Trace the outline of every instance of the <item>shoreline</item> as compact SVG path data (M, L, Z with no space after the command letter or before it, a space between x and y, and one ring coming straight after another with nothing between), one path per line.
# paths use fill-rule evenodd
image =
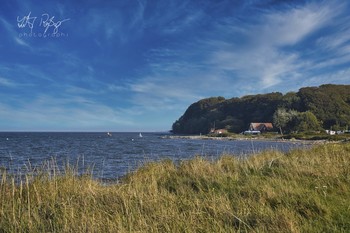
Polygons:
M215 140L236 141L250 141L255 140L253 141L272 142L284 142L293 143L312 144L323 144L330 143L330 141L328 140L310 140L290 139L273 138L255 137L250 137L252 138L246 137L215 137L204 135L167 135L165 136L161 136L162 139L179 139L200 140Z

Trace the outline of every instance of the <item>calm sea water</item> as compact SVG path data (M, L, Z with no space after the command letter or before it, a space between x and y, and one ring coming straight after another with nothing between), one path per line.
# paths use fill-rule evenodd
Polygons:
M106 133L21 133L13 132L9 133L3 132L0 135L0 168L5 169L13 173L25 173L29 171L28 167L36 167L40 166L45 162L55 159L59 167L68 162L69 160L70 164L78 164L79 172L89 167L93 167L93 174L95 178L104 179L117 179L129 172L133 171L146 162L167 159L178 161L189 159L199 155L213 160L224 154L232 154L240 156L267 149L275 149L283 151L287 151L292 148L306 146L298 143L251 141L202 140L194 139L165 139L160 137L167 134L155 133L143 133L143 137L139 137L139 133L113 133L112 137L108 137Z

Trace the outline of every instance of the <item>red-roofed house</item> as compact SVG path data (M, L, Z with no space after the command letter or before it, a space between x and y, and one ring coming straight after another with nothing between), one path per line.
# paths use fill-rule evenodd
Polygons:
M249 130L250 131L260 131L262 133L264 132L273 130L273 126L272 123L250 123Z

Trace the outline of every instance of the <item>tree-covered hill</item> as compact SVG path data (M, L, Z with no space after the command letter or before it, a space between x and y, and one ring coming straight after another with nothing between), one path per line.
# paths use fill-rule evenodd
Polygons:
M350 124L350 85L334 85L328 84L317 87L308 87L302 88L297 92L291 92L284 94L278 92L263 94L244 96L240 98L236 98L226 99L222 97L214 97L203 99L190 105L183 115L173 124L172 129L174 133L189 134L209 133L212 128L220 129L224 128L232 132L238 133L248 129L250 122L272 122L283 131L303 131L325 129L346 129Z

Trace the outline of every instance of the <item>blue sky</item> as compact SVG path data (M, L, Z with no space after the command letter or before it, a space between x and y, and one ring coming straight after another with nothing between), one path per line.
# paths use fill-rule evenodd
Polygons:
M2 0L0 10L0 131L163 131L171 129L172 123L181 116L191 103L210 96L238 97L249 94L296 91L302 86L316 86L327 83L350 84L350 2L333 0L317 1L249 0L208 1L164 0L132 0L42 1Z

